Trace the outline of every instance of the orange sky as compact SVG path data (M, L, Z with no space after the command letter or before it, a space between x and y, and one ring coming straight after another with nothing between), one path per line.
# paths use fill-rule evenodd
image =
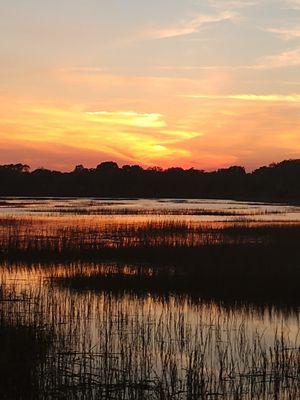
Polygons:
M249 169L281 159L300 157L300 24L300 5L298 1L272 0L251 1L208 0L203 2L169 0L163 5L158 0L151 3L130 0L125 8L124 2L114 1L109 4L92 0L70 8L69 1L65 0L43 4L37 0L21 1L14 0L5 6L0 18L1 34L0 93L0 163L23 162L32 166L70 170L77 164L93 166L105 160L149 166L178 166L211 169L237 164L245 165Z

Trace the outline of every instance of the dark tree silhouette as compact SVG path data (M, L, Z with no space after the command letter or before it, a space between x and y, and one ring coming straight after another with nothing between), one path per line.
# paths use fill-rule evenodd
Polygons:
M113 161L102 162L95 168L88 169L81 165L77 165L72 172L62 172L41 168L31 171L28 165L19 163L0 166L0 195L5 196L9 195L26 196L91 196L114 197L144 197L207 198L222 198L300 202L300 160L286 160L281 162L261 167L250 173L246 173L245 169L240 166L233 166L210 172L194 169L185 169L177 167L165 169L154 167L145 169L138 165L125 165L121 168Z

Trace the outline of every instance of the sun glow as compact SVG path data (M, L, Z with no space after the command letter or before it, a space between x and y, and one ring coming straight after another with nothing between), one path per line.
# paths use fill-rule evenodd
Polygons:
M0 163L25 162L33 167L41 166L70 170L78 163L91 166L105 160L161 167L177 166L212 169L238 164L250 169L265 164L284 159L300 157L300 52L298 19L300 10L295 1L277 0L271 10L268 1L226 1L220 0L175 2L171 8L161 1L141 2L134 4L92 1L89 8L79 3L71 10L65 0L59 2L62 19L57 18L57 2L29 2L28 8L21 6L21 2L13 1L3 3L0 19L4 41L0 45L2 57L0 65Z

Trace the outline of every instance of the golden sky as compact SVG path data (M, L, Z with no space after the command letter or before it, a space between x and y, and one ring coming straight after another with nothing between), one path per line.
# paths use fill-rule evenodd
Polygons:
M293 0L151 0L106 1L102 0L55 0L46 3L36 0L12 0L1 5L0 26L0 163L23 162L32 166L68 170L79 164L91 167L105 160L148 166L178 166L211 169L237 164L245 166L249 169L283 159L300 157L300 1Z

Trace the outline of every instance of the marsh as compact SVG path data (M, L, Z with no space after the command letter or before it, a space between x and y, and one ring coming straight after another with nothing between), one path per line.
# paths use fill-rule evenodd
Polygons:
M0 246L1 264L0 339L7 350L1 357L1 368L6 365L12 376L15 364L19 388L16 393L13 378L10 385L1 384L1 393L6 393L4 398L63 399L292 399L299 397L300 346L299 335L299 305L298 284L300 275L299 266L300 208L289 205L206 200L57 199L2 198L0 209ZM23 349L32 348L30 362Z

